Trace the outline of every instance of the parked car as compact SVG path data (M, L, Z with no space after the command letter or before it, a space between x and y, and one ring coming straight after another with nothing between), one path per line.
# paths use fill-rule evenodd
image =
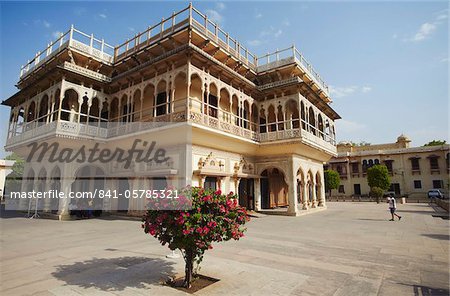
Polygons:
M428 198L433 198L446 199L444 194L438 189L432 189L428 191Z

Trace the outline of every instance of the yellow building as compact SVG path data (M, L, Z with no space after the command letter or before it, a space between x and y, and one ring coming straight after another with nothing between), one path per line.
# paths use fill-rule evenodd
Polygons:
M72 28L22 67L18 84L19 91L2 103L12 108L6 149L27 157L30 153L30 143L55 142L62 148L87 147L125 147L137 139L156 139L167 148L172 161L161 164L135 164L132 171L123 172L119 164L54 163L47 161L46 165L34 158L27 163L25 170L26 183L23 188L38 188L42 190L57 188L65 192L72 190L91 190L98 185L78 183L82 175L102 179L100 187L116 188L122 192L127 189L193 185L239 193L239 204L255 210L282 208L290 215L298 215L302 210L326 206L323 182L323 163L336 155L335 136L335 120L341 118L330 106L329 89L320 76L294 46L259 57L248 51L244 46L198 10L190 5L120 45L114 47L101 40ZM103 210L124 210L130 213L141 208L136 201L119 199L103 205ZM42 209L65 215L69 206L68 202L56 202L43 204ZM178 147L171 152L170 147Z
M404 135L400 135L395 143L390 143L373 145L357 146L344 142L337 145L338 156L332 158L325 167L337 171L340 175L341 182L339 189L333 190L333 194L340 196L354 197L365 196L369 194L370 189L367 183L367 169L372 166L378 164L385 164L390 174L391 182L391 188L388 190L395 192L397 196L408 196L412 200L423 199L427 199L427 191L431 189L440 189L443 193L448 194L449 184L449 160L449 145L414 147L410 147L410 139Z

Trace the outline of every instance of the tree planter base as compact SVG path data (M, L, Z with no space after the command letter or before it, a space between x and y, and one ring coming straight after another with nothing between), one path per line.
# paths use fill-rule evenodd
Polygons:
M219 281L219 279L217 279L209 277L202 275L198 275L192 280L191 287L188 289L184 287L183 288L184 281L184 277L183 277L173 280L166 282L167 285L178 290L192 294L214 283Z

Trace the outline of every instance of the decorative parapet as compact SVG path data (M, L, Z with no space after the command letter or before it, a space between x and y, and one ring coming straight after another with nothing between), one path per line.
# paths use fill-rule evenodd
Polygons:
M61 67L62 68L69 71L88 77L98 81L105 82L111 82L111 78L107 76L85 68L72 63L66 61Z
M258 86L257 87L258 90L261 91L266 90L272 88L289 85L299 83L303 80L298 77L291 77L291 78L283 80L270 83Z

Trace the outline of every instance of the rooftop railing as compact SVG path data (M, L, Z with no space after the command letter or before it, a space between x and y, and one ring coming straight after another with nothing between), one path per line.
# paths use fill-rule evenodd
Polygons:
M249 68L256 70L258 58L234 38L230 37L229 33L226 32L218 26L218 24L210 20L207 15L203 14L194 7L190 6L191 13L190 14L191 17L190 22L192 26L202 33L208 38L214 41Z
M292 46L281 50L276 50L275 52L269 53L258 58L258 70L266 70L271 68L280 66L280 62L287 62L295 61L306 73L310 74L310 78L314 80L323 89L329 94L329 88L327 84L323 80L320 75L316 72L312 66L304 57L300 51L293 44Z
M20 75L20 79L30 73L34 69L46 62L64 48L70 46L96 57L107 62L112 62L112 55L114 51L114 47L104 42L104 40L100 40L91 35L86 34L76 29L72 26L67 32L63 33L53 42L48 44L44 50L37 52L32 60L28 60L26 64L21 67Z
M143 33L138 33L132 38L119 45L114 48L114 62L120 61L133 54L137 51L152 44L154 44L178 30L188 26L189 24L191 10L191 5L177 13L173 13L168 19L163 18L157 25L149 26Z
M280 63L294 61L323 89L328 93L329 89L320 76L306 60L302 54L293 46L258 57L252 53L240 43L221 28L206 15L202 13L190 4L183 10L172 14L168 19L163 18L160 22L155 25L149 27L144 31L135 35L134 37L115 47L107 44L102 40L96 39L93 35L89 35L77 30L72 26L70 30L63 34L55 41L49 44L44 50L37 53L34 58L21 67L20 78L24 77L32 70L47 60L57 52L63 48L70 46L110 63L116 63L134 54L141 49L157 43L162 39L171 35L175 32L186 27L191 26L207 38L215 42L243 64L256 72L279 66Z

